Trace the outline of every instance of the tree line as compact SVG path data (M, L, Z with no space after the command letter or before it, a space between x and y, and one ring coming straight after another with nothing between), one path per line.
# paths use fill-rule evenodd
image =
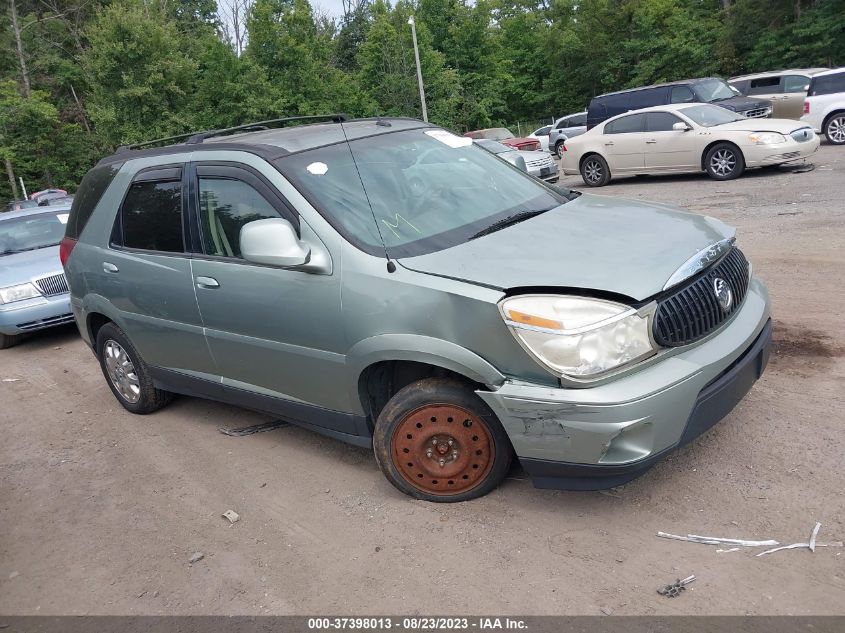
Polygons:
M101 156L122 144L282 116L342 112L355 116L393 115L419 117L421 112L408 17L415 15L429 119L457 131L549 117L583 109L592 95L621 88L695 76L720 75L790 67L833 66L845 63L845 0L397 0L344 0L343 16L335 17L304 0L8 0L0 45L0 153L7 177L0 179L0 197L11 199L21 176L30 191L52 185L74 190L83 173Z

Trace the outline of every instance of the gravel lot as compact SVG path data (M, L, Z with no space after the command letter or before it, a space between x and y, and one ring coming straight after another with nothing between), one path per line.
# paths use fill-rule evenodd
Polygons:
M71 327L42 334L0 356L0 614L302 614L306 613L705 614L845 614L845 549L791 550L756 559L751 550L719 554L716 547L655 538L658 531L795 542L807 539L816 519L823 524L819 541L845 540L843 429L845 402L845 149L823 145L811 172L759 171L723 184L699 175L621 179L597 193L671 203L718 217L738 227L740 245L769 286L774 304L776 349L766 375L728 419L636 481L606 494L537 491L517 469L495 493L474 502L445 506L410 500L393 489L379 472L370 453L293 427L241 438L223 436L217 429L266 421L260 414L184 397L153 417L133 417L120 407L107 388L94 358ZM656 594L657 586L694 573L699 578L682 597L670 600ZM230 508L241 514L233 526L220 515ZM189 565L193 552L204 552L204 559ZM580 187L581 179L569 177L562 184Z

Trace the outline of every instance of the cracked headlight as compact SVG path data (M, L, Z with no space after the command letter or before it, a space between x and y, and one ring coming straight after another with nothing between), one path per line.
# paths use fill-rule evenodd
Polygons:
M749 140L756 144L761 145L784 143L786 142L785 136L781 134L772 132L759 132L757 133L752 133L748 135Z
M605 300L574 296L546 295L523 295L505 299L500 304L501 313L512 332L527 351L554 373L575 378L588 379L654 354L656 350L650 335L650 315L654 309L654 303L638 311L626 305Z
M25 283L0 289L0 304L6 304L42 296L41 294L32 283Z

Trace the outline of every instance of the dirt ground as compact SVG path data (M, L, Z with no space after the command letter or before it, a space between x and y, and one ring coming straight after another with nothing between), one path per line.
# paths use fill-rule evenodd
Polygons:
M757 558L754 551L717 552L718 547L658 539L657 531L792 542L806 540L815 521L823 523L819 541L845 540L843 433L845 400L845 149L823 145L811 172L757 171L725 184L697 176L622 179L601 190L600 194L666 202L718 217L738 227L738 242L770 289L774 306L776 349L766 374L728 419L636 481L607 493L537 491L517 468L500 489L483 499L453 506L411 501L383 479L370 453L294 427L241 438L223 436L217 428L248 425L269 419L248 411L184 397L150 418L126 414L107 388L93 356L71 327L43 334L0 354L0 613L7 614L629 614L845 614L845 549L791 550ZM682 597L671 600L656 594L657 586L691 573L699 578ZM241 519L231 527L220 514L232 508ZM561 184L581 186L580 178L564 178ZM189 565L193 552L203 552L204 559Z

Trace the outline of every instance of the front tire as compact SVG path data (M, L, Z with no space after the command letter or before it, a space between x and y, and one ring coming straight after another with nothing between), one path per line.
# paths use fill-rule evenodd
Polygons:
M610 180L611 176L608 164L603 157L597 154L592 154L582 160L580 169L583 181L587 186L594 187L598 187L606 185Z
M824 132L827 139L831 144L838 145L845 144L845 113L838 113L832 116L831 116L825 124Z
M97 334L96 343L97 354L106 381L116 398L125 409L136 414L149 414L162 408L172 400L172 393L156 389L148 367L123 331L111 322L101 327Z
M18 344L22 340L23 336L19 334L17 335L11 335L0 333L0 349L6 349L14 346Z
M718 143L711 148L706 154L705 159L705 169L710 177L716 180L723 181L738 178L744 171L745 167L744 158L740 150L735 146L729 143Z
M435 502L459 502L483 496L499 485L508 471L512 457L512 448L505 432L495 415L463 382L449 378L429 378L414 382L401 389L391 398L378 417L374 432L373 443L376 460L387 479L400 491L415 498Z

